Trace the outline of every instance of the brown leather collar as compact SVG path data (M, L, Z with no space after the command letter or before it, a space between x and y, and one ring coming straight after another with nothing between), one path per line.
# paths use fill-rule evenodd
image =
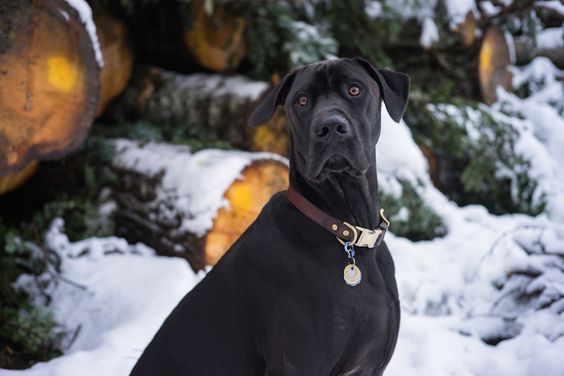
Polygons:
M380 223L376 229L368 229L358 226L354 226L348 223L334 218L321 210L296 191L290 186L288 189L287 194L289 201L306 216L336 236L341 243L349 242L355 246L372 248L380 244L384 237L389 227L390 223L384 215L384 209L379 210L381 219Z

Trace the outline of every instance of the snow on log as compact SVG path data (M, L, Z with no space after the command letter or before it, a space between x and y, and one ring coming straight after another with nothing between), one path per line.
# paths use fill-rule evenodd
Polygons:
M104 10L100 5L94 6L94 20L96 28L104 63L103 67L100 73L100 98L96 112L96 117L100 116L103 112L107 104L124 90L131 76L132 72L134 59L133 52L129 42L128 33L124 23Z
M41 1L7 1L0 5L0 177L16 173L34 161L62 156L79 147L88 133L98 101L99 83L99 61L96 57L96 50L82 14L63 0Z
M117 232L132 242L140 241L155 249L159 254L186 258L196 271L207 265L214 265L217 261L258 215L262 207L274 193L286 189L288 182L288 171L286 160L274 154L216 150L211 149L194 152L187 146L158 143L141 144L127 140L116 140L116 157L111 164L119 179L112 190L117 204L115 215Z
M490 105L495 102L497 97L496 93L498 85L509 91L513 88L511 84L512 78L512 74L507 68L512 62L509 45L501 29L497 26L493 26L487 31L481 47L479 58L479 76L482 98L485 103Z
M177 130L186 129L186 133L197 136L205 136L226 141L238 148L255 151L269 151L284 155L288 153L290 144L285 115L280 111L264 126L256 128L249 127L247 123L249 117L270 89L269 83L262 81L254 81L239 75L229 76L200 73L185 75L163 70L155 67L145 68L137 70L133 79L122 98L107 115L118 122L125 120L132 121L146 121L153 124L167 126L175 126Z

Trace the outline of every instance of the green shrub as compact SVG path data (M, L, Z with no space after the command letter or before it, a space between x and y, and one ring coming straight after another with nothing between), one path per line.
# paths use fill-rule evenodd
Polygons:
M538 199L535 194L537 182L529 176L530 162L522 155L515 151L515 144L520 136L516 128L509 122L498 117L494 118L487 108L470 101L457 101L449 103L431 104L415 96L406 114L406 121L413 133L415 141L420 145L430 150L438 161L439 181L435 182L442 191L459 204L482 204L495 214L519 212L534 215L541 213L545 207L544 197Z
M383 190L380 195L380 201L381 207L385 209L385 213L391 222L390 229L395 235L405 237L413 241L428 240L446 235L446 228L441 219L433 210L426 205L413 185L407 181L403 180L398 180L401 187L401 194L397 197Z
M60 354L59 347L63 332L56 330L57 326L50 312L33 304L31 298L14 286L16 279L23 273L38 276L48 269L57 271L59 266L58 258L34 244L23 240L19 235L31 236L30 231L34 230L32 226L26 226L21 230L7 227L0 222L0 299L2 303L0 307L0 368L26 368L38 361L45 361Z

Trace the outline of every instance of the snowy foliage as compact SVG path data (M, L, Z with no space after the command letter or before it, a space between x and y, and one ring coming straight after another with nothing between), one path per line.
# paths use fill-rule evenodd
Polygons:
M289 56L292 65L298 65L307 64L321 60L330 59L335 58L337 53L337 42L329 35L320 33L320 29L314 26L301 21L288 20L283 23L290 37L284 44L283 48Z
M386 13L392 13L399 16L404 19L415 18L422 20L429 17L432 17L434 13L434 9L437 4L437 0L385 0L381 2L383 7L386 11Z
M513 86L518 89L518 92L523 92L529 98L527 102L533 101L547 104L555 109L560 114L564 113L564 87L561 83L564 78L564 71L560 70L548 59L544 57L537 57L528 65L520 69L514 69Z

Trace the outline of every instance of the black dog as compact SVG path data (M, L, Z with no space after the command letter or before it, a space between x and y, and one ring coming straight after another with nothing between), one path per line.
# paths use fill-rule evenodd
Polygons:
M186 295L166 320L133 369L132 375L195 375L289 375L312 376L341 375L381 375L392 355L398 335L400 312L393 262L385 243L379 243L386 227L379 213L375 147L380 134L382 98L392 118L399 122L408 101L409 79L406 75L386 70L377 70L365 60L357 58L326 61L301 67L286 75L250 118L251 125L256 126L269 120L278 105L283 105L290 120L293 145L290 160L290 191L277 193L264 208L258 218L231 248L204 280ZM360 237L377 246L370 248L351 245ZM348 255L335 235L347 242ZM340 221L376 230L357 229Z

